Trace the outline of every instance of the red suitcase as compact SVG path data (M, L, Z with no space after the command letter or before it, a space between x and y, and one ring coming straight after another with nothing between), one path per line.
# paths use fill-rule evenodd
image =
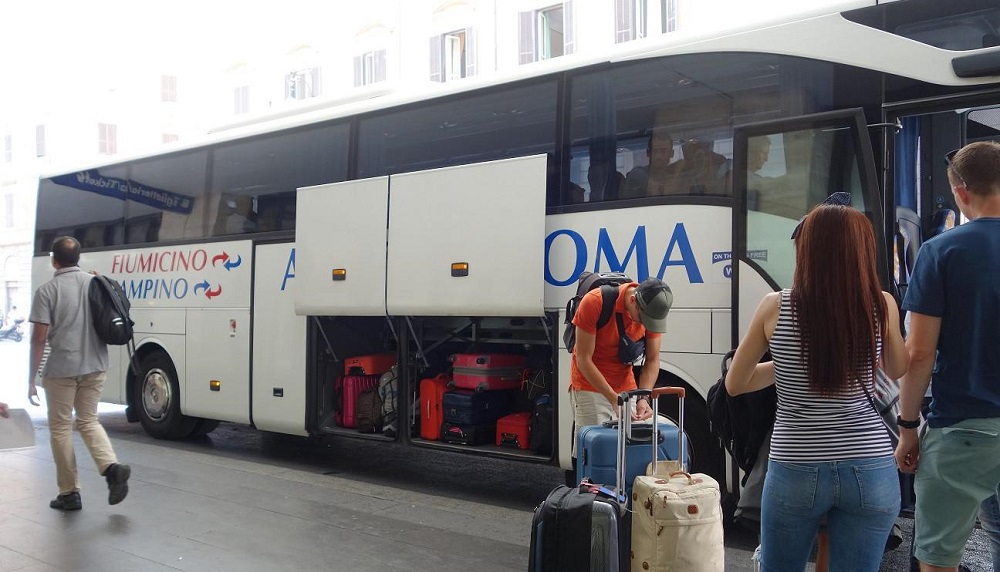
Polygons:
M389 371L392 366L396 365L397 357L395 353L380 353L346 358L344 362L344 375L381 375Z
M453 387L477 390L519 389L522 385L527 362L526 356L513 354L454 354L451 358L453 365Z
M444 418L443 398L450 380L448 374L440 374L435 377L421 380L419 388L421 413L420 414L420 434L422 438L430 440L439 440L441 435L441 428Z
M529 449L530 443L530 438L529 429L532 416L532 412L519 412L507 415L498 419L496 427L496 445L501 446L517 448L523 450Z
M335 386L336 412L336 423L342 427L355 428L357 419L356 412L357 396L367 389L377 388L380 380L380 375L348 375L338 379Z

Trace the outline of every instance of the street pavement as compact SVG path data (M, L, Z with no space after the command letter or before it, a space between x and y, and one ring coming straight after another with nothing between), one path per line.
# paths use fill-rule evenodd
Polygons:
M154 441L138 425L126 422L122 407L101 404L101 416L121 461L133 466L129 497L121 505L107 505L107 489L78 436L76 440L84 509L74 513L61 513L46 506L56 492L44 407L32 408L26 401L27 344L0 343L0 400L29 410L36 430L36 447L0 452L0 490L4 490L4 515L0 520L0 571L34 572L92 570L152 571L167 570L411 571L474 570L478 572L526 570L532 509L562 477L559 468L461 455L434 450L342 438L322 442L255 431L250 427L224 423L208 437L178 442ZM735 526L726 533L726 570L752 570L750 557L757 541L753 535ZM966 559L971 571L991 570L981 533L971 544ZM881 570L906 570L906 544L888 556Z

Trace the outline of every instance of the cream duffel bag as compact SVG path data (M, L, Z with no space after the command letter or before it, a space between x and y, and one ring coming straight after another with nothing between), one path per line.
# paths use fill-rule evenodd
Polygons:
M724 542L719 484L711 477L701 473L690 474L682 472L676 472L669 476L638 476L634 482L632 504L633 510L631 568L632 572L662 571L687 572L722 572L724 568Z
M631 572L724 572L724 545L720 488L718 482L708 475L700 473L690 474L678 469L685 466L686 450L681 448L680 462L657 462L655 443L653 449L653 461L647 471L649 476L640 476L635 479L632 492ZM683 446L683 388L657 388L652 391L655 412L659 410L655 403L660 393L674 393L680 398L678 424ZM653 435L658 432L656 419L653 415Z

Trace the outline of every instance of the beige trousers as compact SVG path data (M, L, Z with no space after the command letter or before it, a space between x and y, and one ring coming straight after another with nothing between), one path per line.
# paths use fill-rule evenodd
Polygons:
M572 456L576 458L576 447L577 433L581 427L592 425L599 425L607 421L618 418L617 406L613 406L603 395L597 392L581 390L571 390L570 394L574 411L574 420L575 426L573 431Z
M76 413L76 426L100 473L117 460L109 439L97 416L97 409L107 372L97 372L68 378L45 377L43 381L47 404L51 447L57 473L57 481L60 495L80 490L72 432L74 408Z

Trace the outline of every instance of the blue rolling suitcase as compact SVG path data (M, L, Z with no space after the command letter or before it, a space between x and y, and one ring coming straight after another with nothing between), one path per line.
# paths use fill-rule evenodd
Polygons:
M577 483L587 478L596 483L613 483L615 478L618 432L618 421L612 421L603 425L585 426L579 429L577 443ZM645 423L640 424L631 424L631 435L626 439L624 477L626 495L630 494L633 482L637 476L646 474L647 465L653 460L651 444L652 425ZM659 449L659 459L676 460L680 458L680 434L676 425L659 423L660 442Z

